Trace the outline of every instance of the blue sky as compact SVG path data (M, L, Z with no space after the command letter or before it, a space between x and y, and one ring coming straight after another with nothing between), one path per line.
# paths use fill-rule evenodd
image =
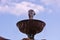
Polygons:
M59 32L60 28L60 17L59 19L60 15L60 10L59 12L60 8L60 0L37 0L39 1L35 0L0 0L0 36L13 40L21 40L22 38L26 38L27 36L19 31L16 25L17 22L25 19L28 19L28 11L29 9L33 9L36 13L35 17L33 18L36 19L41 20L45 22L46 24L45 28L44 29L41 33L35 35L35 39L38 40L44 39L44 38L48 40L60 40L60 30Z

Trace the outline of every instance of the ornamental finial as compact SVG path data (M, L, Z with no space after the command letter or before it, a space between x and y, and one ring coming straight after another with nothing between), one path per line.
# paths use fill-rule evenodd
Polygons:
M28 12L29 19L33 19L33 17L35 14L34 10L30 9Z

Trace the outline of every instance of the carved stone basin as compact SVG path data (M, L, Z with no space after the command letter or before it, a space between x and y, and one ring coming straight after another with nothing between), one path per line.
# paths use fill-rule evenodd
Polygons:
M26 19L28 20L23 20L18 22L17 25L17 26L22 33L29 34L34 34L38 33L42 31L45 25L45 23L43 21L34 19Z

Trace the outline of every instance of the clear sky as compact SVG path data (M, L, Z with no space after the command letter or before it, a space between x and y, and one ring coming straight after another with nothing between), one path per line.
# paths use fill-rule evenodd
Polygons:
M35 39L38 40L44 39L44 38L48 40L60 40L60 17L59 19L60 15L60 0L0 0L0 36L13 40L21 40L22 38L26 38L27 36L19 31L16 25L17 22L25 19L28 19L28 12L26 12L30 9L33 9L36 13L35 17L33 18L36 19L41 20L45 22L46 24L46 26L45 26L43 31L40 33L35 35Z

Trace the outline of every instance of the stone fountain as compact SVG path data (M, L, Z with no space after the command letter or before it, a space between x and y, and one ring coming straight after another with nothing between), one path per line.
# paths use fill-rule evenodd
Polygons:
M30 38L32 40L34 40L34 37L36 34L41 32L46 24L44 24L46 23L40 20L34 19L32 18L36 15L35 14L34 10L30 9L28 12L29 19L22 20L16 23L18 24L16 24L17 26L20 31L21 32L27 35L29 39Z

